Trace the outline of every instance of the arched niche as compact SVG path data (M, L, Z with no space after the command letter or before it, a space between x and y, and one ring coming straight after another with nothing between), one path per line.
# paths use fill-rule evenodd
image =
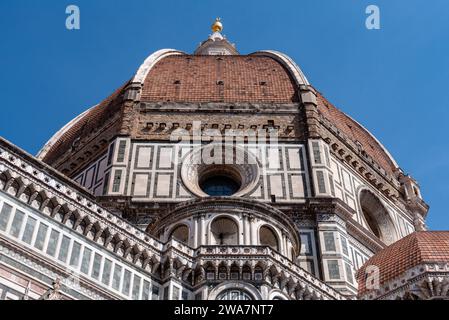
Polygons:
M382 203L380 199L369 190L364 189L359 193L359 198L360 206L363 218L365 220L367 228L383 242L388 245L398 240L395 226L388 212L388 211Z
M171 239L172 238L177 240L186 244L188 244L189 238L189 229L186 225L182 224L175 227L170 234L169 239Z
M226 217L217 217L211 224L210 230L211 236L211 244L220 245L238 245L239 243L238 236L239 238L238 226L236 222L230 218Z
M273 249L277 251L279 251L279 243L278 238L275 233L274 230L269 227L265 225L259 229L259 237L260 245L264 246L268 246Z

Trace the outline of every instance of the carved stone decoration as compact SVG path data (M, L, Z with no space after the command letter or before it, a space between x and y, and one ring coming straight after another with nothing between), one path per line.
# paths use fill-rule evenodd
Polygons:
M416 230L417 231L426 231L427 229L426 225L422 216L417 213L415 213L414 216L413 223Z
M414 285L411 290L406 293L406 299L431 300L449 300L449 278L445 277L432 277Z
M61 288L60 278L58 276L53 283L53 288L48 290L41 296L39 300L63 300L63 298L60 292Z

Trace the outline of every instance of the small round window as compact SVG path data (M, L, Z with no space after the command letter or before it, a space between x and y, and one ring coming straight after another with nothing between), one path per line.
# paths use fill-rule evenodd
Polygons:
M232 178L226 176L220 175L212 176L207 178L201 182L200 187L204 192L210 196L230 196L236 193L240 188L240 184Z
M222 153L222 159L216 159L213 161L204 161L203 156L209 154L215 150L215 145L222 146L219 144L211 144L196 149L184 156L181 171L182 180L186 188L191 192L199 197L218 196L233 196L237 197L249 194L256 186L260 177L259 163L256 157L242 148L233 146L224 146Z

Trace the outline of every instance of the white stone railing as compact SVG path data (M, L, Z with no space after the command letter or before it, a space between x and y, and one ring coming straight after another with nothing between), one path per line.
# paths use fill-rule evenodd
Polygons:
M202 246L196 250L196 257L205 261L207 260L220 261L230 261L230 258L237 258L243 261L248 260L260 260L270 265L275 265L279 269L284 271L298 281L312 286L322 294L335 299L346 299L340 293L315 277L284 256L280 254L275 250L266 246Z

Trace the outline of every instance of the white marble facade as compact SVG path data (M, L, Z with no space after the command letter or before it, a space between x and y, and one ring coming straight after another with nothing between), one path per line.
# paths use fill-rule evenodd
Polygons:
M184 157L197 147L192 145L180 143L133 142L128 139L118 139L110 146L109 155L105 154L98 160L77 176L74 180L78 182L96 195L102 194L114 196L121 195L132 196L132 201L154 201L169 202L193 199L194 195L183 183L180 172ZM306 165L304 145L298 144L278 144L276 145L244 145L243 148L255 156L259 167L260 176L255 187L245 196L265 202L271 202L274 195L277 202L304 202L310 191ZM104 178L109 179L109 186L105 190L103 182Z

